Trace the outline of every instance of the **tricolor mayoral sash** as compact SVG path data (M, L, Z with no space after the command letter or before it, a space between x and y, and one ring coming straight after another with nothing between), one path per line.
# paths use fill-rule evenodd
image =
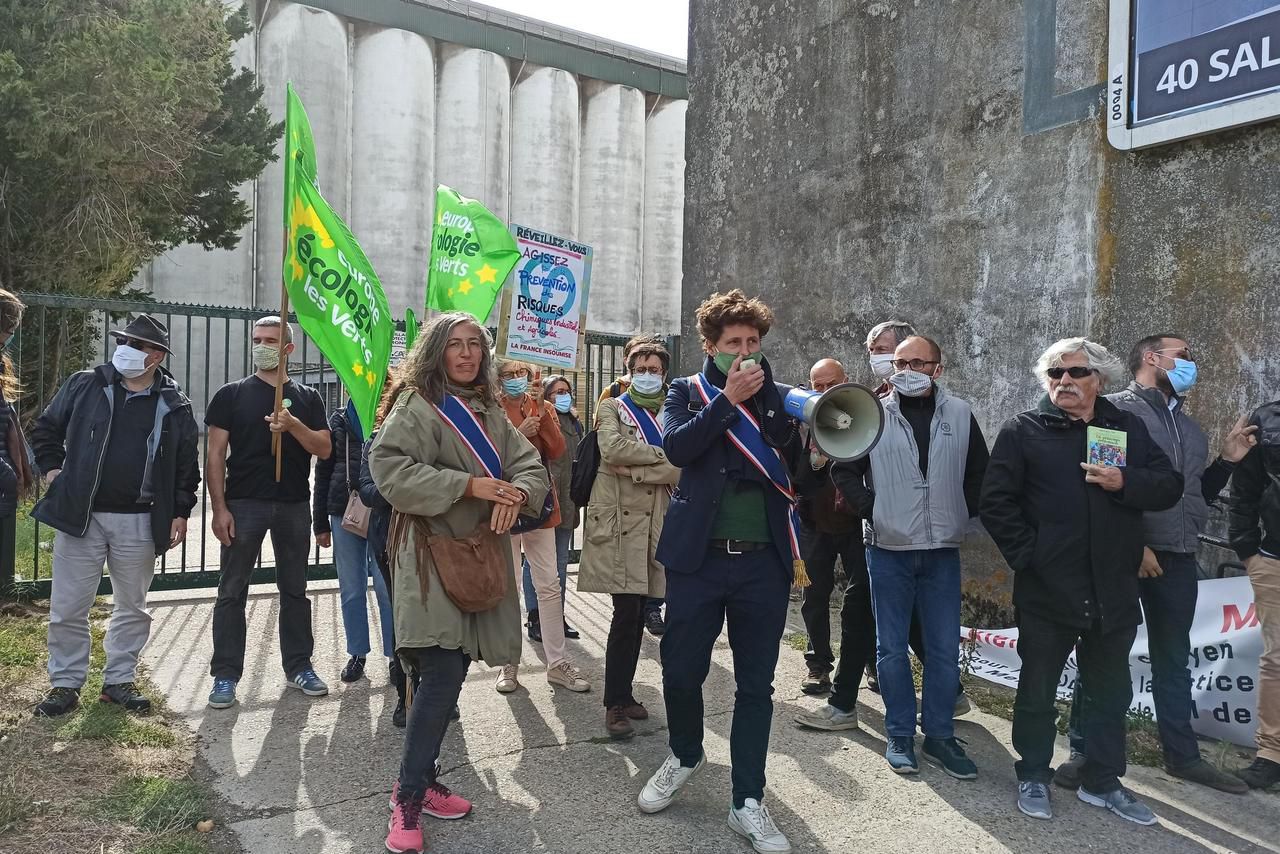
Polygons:
M445 394L442 405L433 405L440 416L454 431L463 443L470 451L490 478L502 479L502 463L497 449L478 418L465 401L452 394Z
M799 519L796 507L796 495L789 478L785 465L779 452L765 441L759 423L747 408L739 404L735 407L742 417L726 431L731 444L743 454L751 465L767 477L787 501L789 505L787 526L793 559L794 582L797 587L806 587L810 584L801 555L799 543ZM707 406L722 392L709 381L704 374L700 373L689 378Z
M656 447L662 448L662 431L655 416L647 409L637 404L629 394L625 393L618 398L621 405L625 407L638 429L646 444Z

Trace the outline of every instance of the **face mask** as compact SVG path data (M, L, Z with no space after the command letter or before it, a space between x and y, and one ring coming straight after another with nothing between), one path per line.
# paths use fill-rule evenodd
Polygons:
M738 358L738 354L719 352L714 355L713 360L717 368L724 374L728 374L734 362ZM747 364L754 362L759 363L763 360L764 356L762 350L743 357L739 368L745 368Z
M889 378L889 382L901 395L909 397L920 397L925 395L932 386L933 382L929 376L909 369L893 373Z
M894 357L892 353L874 354L869 357L870 366L874 375L882 380L887 379L894 373L892 362Z
M522 377L518 378L506 379L502 381L504 393L509 397L517 397L523 395L527 390L529 382L528 377Z
M136 378L142 375L146 370L147 353L136 348L126 345L118 345L113 354L112 363L118 372L126 378Z
M656 394L661 390L663 383L663 379L662 375L649 373L633 375L631 386L638 392L643 395L650 396Z
M279 365L279 350L277 345L269 344L254 344L252 348L252 358L256 369L263 371L269 371L277 369Z
M1173 358L1174 368L1165 372L1174 391L1179 395L1187 393L1196 383L1198 371L1195 362L1179 358Z
M558 412L568 414L572 406L572 396L568 393L562 393L554 396L554 404L555 408Z

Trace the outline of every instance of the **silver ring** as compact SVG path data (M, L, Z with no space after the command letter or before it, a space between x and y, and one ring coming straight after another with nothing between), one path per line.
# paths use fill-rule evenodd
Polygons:
M501 495L505 495L505 491L502 487L497 490L497 494L501 496Z

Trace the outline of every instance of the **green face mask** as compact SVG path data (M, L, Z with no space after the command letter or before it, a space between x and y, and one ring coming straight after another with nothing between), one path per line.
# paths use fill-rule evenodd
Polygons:
M738 354L719 352L714 355L713 360L717 368L723 373L727 375L738 356ZM743 357L740 367L744 367L749 363L754 362L758 363L762 361L764 357L763 351L759 351Z

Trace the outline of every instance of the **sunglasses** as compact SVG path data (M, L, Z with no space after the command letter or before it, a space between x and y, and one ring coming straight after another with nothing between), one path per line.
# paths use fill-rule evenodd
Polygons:
M1065 375L1069 375L1073 379L1083 379L1096 372L1094 369L1082 366L1073 366L1069 368L1063 367L1051 367L1046 370L1047 375L1052 379L1059 380Z
M163 349L149 342L123 336L117 336L115 339L116 344L120 346L129 346L148 353L155 352L163 352Z

